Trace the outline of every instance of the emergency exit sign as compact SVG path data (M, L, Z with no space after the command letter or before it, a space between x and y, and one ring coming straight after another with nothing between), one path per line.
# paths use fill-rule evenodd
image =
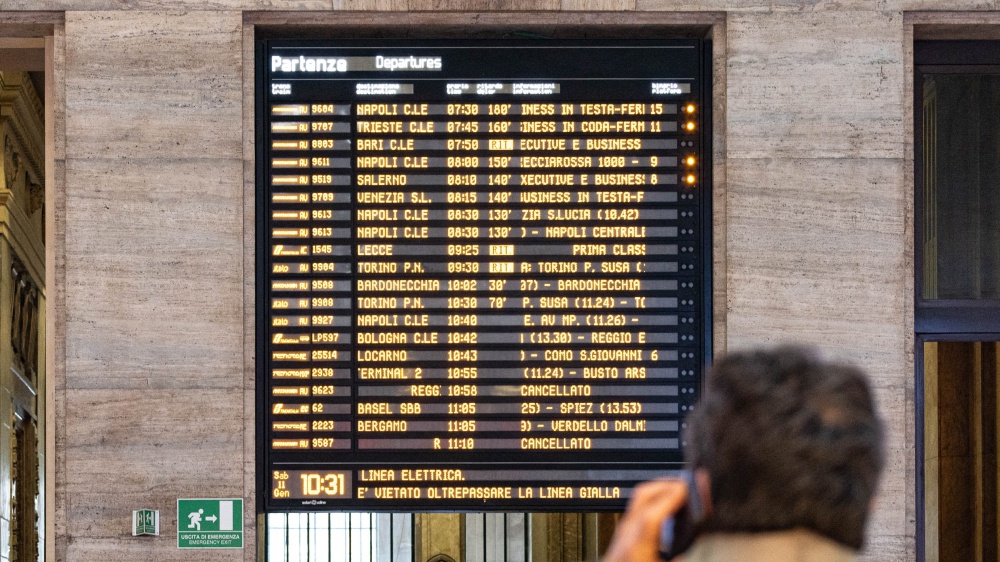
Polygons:
M243 499L177 499L178 515L178 549L216 549L220 548L237 549L243 548Z

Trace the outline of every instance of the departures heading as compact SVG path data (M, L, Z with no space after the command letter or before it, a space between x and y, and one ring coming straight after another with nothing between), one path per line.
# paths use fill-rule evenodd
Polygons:
M268 40L258 44L257 288L258 472L264 510L621 510L635 483L682 467L684 417L698 399L710 343L710 54L705 41L315 42Z

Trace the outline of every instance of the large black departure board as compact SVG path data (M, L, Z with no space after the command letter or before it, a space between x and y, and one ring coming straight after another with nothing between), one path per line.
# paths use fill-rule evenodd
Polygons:
M700 396L703 366L710 355L710 52L706 41L264 41L257 46L257 329L259 489L264 510L621 510L635 483L681 467L683 418Z

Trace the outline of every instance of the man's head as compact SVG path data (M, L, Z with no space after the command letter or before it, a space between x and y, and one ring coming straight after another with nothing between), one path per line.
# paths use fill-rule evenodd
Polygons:
M783 347L768 351L756 351L731 354L714 364L703 400L687 420L686 455L693 468L706 470L710 476L712 512L705 526L708 532L762 532L804 527L855 549L862 548L866 521L882 464L882 429L864 373L855 367L823 361L807 348Z

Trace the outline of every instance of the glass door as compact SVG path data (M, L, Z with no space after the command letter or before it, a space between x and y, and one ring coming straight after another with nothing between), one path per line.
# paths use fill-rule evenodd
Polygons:
M998 383L1000 379L1000 343L993 341L925 341L923 345L923 458L925 559L930 562L985 562L998 560L1000 537L998 533L998 438Z
M509 513L281 513L267 515L267 562L597 562L609 543L619 514Z

